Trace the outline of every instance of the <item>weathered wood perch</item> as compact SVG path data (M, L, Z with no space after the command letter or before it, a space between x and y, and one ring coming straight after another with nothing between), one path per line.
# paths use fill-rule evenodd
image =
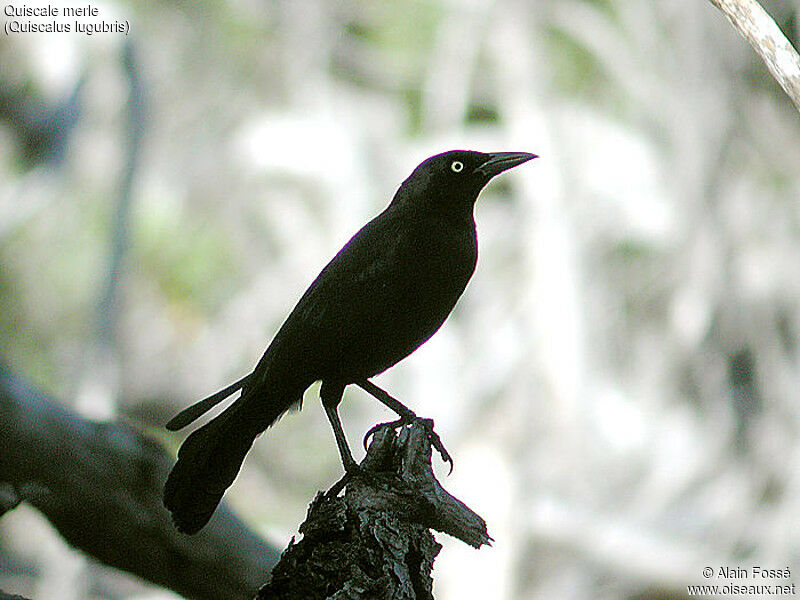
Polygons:
M434 539L431 529L449 534L476 548L490 543L485 521L460 501L446 492L435 478L431 466L431 445L424 425L419 421L398 430L386 427L377 431L361 465L363 473L348 480L342 497L321 493L311 502L306 521L299 527L304 538L295 544L293 539L270 576L269 582L259 591L258 600L320 599L351 600L429 600L433 599L431 574L434 560L441 547Z

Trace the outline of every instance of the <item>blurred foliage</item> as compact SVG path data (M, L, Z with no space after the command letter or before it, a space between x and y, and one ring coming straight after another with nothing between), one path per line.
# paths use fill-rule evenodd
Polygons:
M548 45L547 52L554 62L552 67L555 77L553 83L561 94L577 97L585 101L597 102L602 100L603 92L613 92L614 88L609 85L608 77L603 72L602 65L590 49L568 32L558 28L554 28L546 32L546 40Z
M137 222L134 254L131 259L138 269L154 282L166 300L183 304L194 305L203 313L219 305L227 295L229 289L238 287L235 253L230 244L230 234L215 227L214 223L183 211L177 211L174 205L160 203L159 207L140 212L140 218Z

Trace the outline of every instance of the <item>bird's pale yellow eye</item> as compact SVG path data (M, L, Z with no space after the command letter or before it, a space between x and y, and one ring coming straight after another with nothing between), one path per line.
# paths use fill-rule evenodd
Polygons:
M459 161L453 161L451 164L451 170L456 173L458 173L462 171L464 167L463 163Z

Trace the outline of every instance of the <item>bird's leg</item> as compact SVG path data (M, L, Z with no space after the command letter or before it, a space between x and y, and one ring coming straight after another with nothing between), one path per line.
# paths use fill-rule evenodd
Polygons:
M420 418L409 408L390 395L384 390L368 380L364 379L354 383L360 387L401 417L395 421L375 425L365 434L364 443L366 449L370 437L380 428L386 426L396 428L415 421L421 422L426 428L431 445L439 452L444 462L449 463L451 473L453 468L453 460L435 431L432 419Z
M333 384L323 381L320 393L321 400L327 416L332 428L345 472L344 476L333 485L325 494L329 497L336 497L353 476L362 472L359 466L355 461L350 450L338 413L338 405L341 401L344 389L344 384Z
M350 451L337 409L338 405L341 401L344 389L344 385L336 383L331 385L327 382L323 382L320 392L321 400L327 416L333 430L336 442L346 474L358 472L359 468Z

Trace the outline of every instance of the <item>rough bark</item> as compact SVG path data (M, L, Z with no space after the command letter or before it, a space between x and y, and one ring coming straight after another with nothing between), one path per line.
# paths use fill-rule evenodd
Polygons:
M398 431L386 427L377 432L361 465L362 473L348 480L342 496L320 493L310 505L306 521L301 526L302 540L290 543L267 583L259 592L258 600L320 599L353 600L432 600L432 565L441 547L434 539L431 529L447 533L477 548L491 541L484 520L444 490L434 476L431 467L431 446L424 423L417 422Z
M277 551L249 530L229 509L222 507L204 530L195 537L177 533L161 500L163 485L173 460L161 446L132 427L121 423L96 423L83 418L11 374L0 364L0 515L26 501L44 514L68 543L105 564L127 571L192 599L203 600L250 600L277 559Z

